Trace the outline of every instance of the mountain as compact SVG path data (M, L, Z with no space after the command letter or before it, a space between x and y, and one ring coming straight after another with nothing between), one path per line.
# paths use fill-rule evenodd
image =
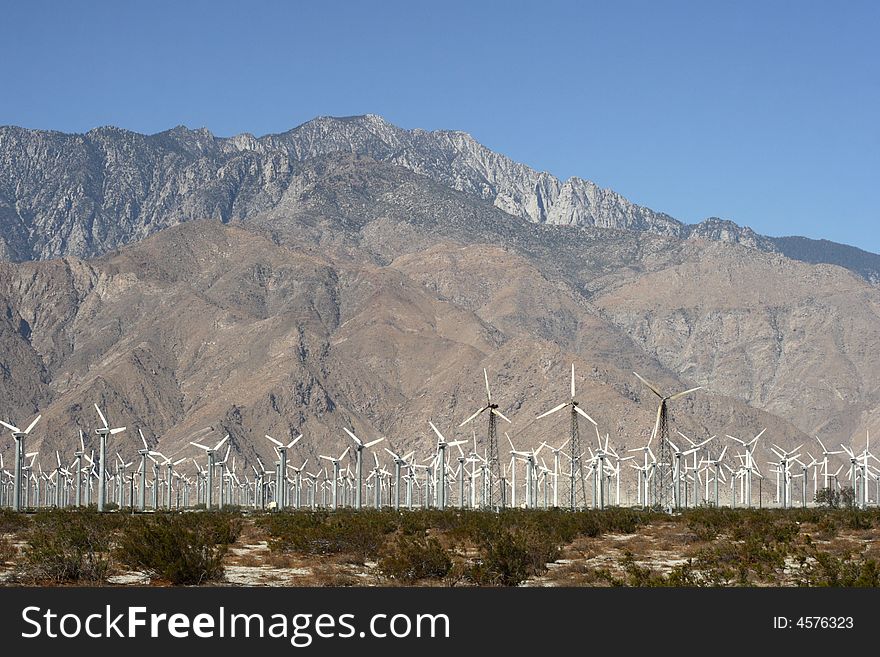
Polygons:
M342 118L319 117L285 133L260 137L245 134L220 139L204 129L192 130L179 127L150 137L106 126L81 135L0 127L0 258L19 261L67 256L92 257L145 237L157 231L192 219L247 220L274 208L303 163L317 157L346 152L401 167L533 223L606 228L644 232L683 239L700 238L732 242L810 262L834 262L873 282L880 280L880 257L843 245L828 243L806 248L788 238L769 238L729 221L714 218L688 226L663 213L633 204L619 194L578 178L561 181L485 148L465 132L404 130L374 115Z
M488 370L494 398L514 424L504 426L517 446L561 443L568 431L565 418L534 418L568 397L568 367L575 362L579 399L616 446L633 447L646 443L656 412L655 397L631 375L636 370L669 391L702 384L705 390L671 404L672 425L692 437L752 435L766 426L768 439L784 447L809 442L817 431L836 444L877 425L880 397L875 381L880 304L877 288L838 265L811 264L711 236L678 237L645 231L543 224L501 210L496 203L396 164L353 152L303 156L261 211L239 216L187 220L94 258L66 257L27 262L0 262L0 344L3 348L0 389L5 414L18 421L39 411L45 416L28 445L45 455L74 445L77 429L94 430L94 402L129 430L110 445L128 457L138 446L137 427L165 454L199 456L186 440L195 430L213 426L217 440L227 432L238 464L273 459L266 433L282 439L304 433L293 460L340 452L348 445L341 426L426 456L433 441L426 422L433 420L449 438L471 438L470 427L456 427L484 401L482 367Z

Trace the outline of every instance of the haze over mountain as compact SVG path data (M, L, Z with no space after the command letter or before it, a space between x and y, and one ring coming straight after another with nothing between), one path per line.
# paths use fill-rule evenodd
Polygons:
M113 422L131 427L117 444L129 455L137 445L137 426L164 452L186 454L186 436L207 424L232 435L233 452L252 464L256 455L272 459L266 432L280 439L304 432L302 457L343 450L343 424L370 438L383 435L400 448L431 445L426 421L433 419L449 438L470 436L454 428L483 401L482 367L486 367L500 408L515 424L505 427L519 446L562 441L568 429L563 419L534 417L567 397L567 368L575 362L581 403L616 444L644 445L656 411L653 397L631 374L635 369L669 390L704 384L706 390L672 404L673 425L693 437L754 434L762 428L780 446L809 441L816 431L846 443L876 421L880 296L872 282L875 256L842 246L774 240L717 219L690 227L578 179L563 182L488 151L462 132L403 131L373 116L316 120L278 136L221 138L181 128L149 137L106 127L81 136L0 128L0 214L4 257L0 267L0 349L0 397L10 418L45 413L32 444L49 449L72 447L76 427L94 428L92 402L105 406ZM850 267L821 263L825 253Z

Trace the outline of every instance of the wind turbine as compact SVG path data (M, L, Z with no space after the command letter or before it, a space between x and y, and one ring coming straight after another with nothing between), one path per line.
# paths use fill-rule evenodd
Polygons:
M340 462L348 453L350 449L349 445L338 458L331 457L329 456L319 455L319 458L327 460L332 463L334 472L332 488L332 509L337 511L338 505L338 487L340 475Z
M230 435L226 434L224 438L217 443L213 448L190 440L190 444L203 450L207 453L208 461L206 476L205 505L207 510L212 509L213 495L213 476L215 465L215 454L224 443L229 439Z
M841 451L829 451L819 437L817 435L816 438L822 448L822 454L823 458L822 462L824 479L824 488L828 488L828 481L829 477L828 466L828 455L834 455L844 453Z
M752 507L751 497L752 491L752 474L755 473L762 477L759 472L755 461L753 455L758 440L766 430L766 427L752 439L747 442L733 436L727 435L727 437L741 444L745 449L745 461L743 467L743 474L745 485L745 501L748 509Z
M431 421L428 422L438 438L437 448L438 470L440 474L439 482L440 486L437 492L437 507L441 510L445 509L446 505L446 467L445 450L447 446L460 446L468 441L462 440L447 442L443 435Z
M355 508L360 511L362 504L362 452L364 448L371 447L383 441L385 438L379 438L365 444L351 431L344 426L343 429L351 438L355 442L356 458L356 478L355 501Z
M498 404L492 402L487 371L484 367L484 375L487 397L487 403L462 422L458 427L463 427L483 413L488 411L488 431L487 435L488 457L487 462L491 475L500 483L501 477L501 465L499 460L496 421L496 416L510 423L512 422L498 410ZM488 482L488 506L494 507L494 492L495 482ZM502 505L505 492L501 485L500 494Z
M280 466L279 465L280 478L275 479L280 482L281 490L280 496L276 490L277 506L278 509L283 509L286 505L288 500L286 480L287 480L286 470L287 460L287 450L293 447L304 435L300 434L286 445L267 434L264 436L276 445L276 450L279 454Z
M791 501L791 495L790 486L791 474L789 470L789 463L800 455L798 451L803 445L799 445L794 450L788 451L784 450L777 445L771 443L770 450L779 457L779 468L781 469L782 481L782 504L783 508L789 508Z
M394 478L395 476L395 496L394 507L395 511L399 511L400 501L400 491L401 467L408 467L408 461L413 457L413 452L407 455L402 456L388 448L384 448L387 453L392 457L395 467Z
M671 486L671 474L668 469L671 459L667 445L668 437L668 413L667 404L671 401L701 389L700 386L670 395L665 395L654 385L637 373L633 372L635 376L653 392L659 399L657 415L651 438L657 437L659 441L659 458L656 466L653 486L654 490L653 503L658 504L665 510L669 509L668 490Z
M577 503L577 486L579 480L583 504L586 506L586 495L582 464L580 458L582 452L579 435L578 420L578 413L585 418L597 428L597 423L579 406L579 402L575 398L575 383L574 364L572 363L571 370L570 393L570 399L547 411L537 416L536 419L540 419L570 406L570 434L569 438L570 444L570 457L572 474L569 495L570 509L574 510Z
M24 431L15 426L10 423L0 421L0 425L4 426L11 431L15 442L15 481L13 495L13 509L16 511L22 511L21 485L22 481L22 473L25 451L25 439L40 419L42 415L38 415Z
M99 407L95 404L96 409L100 418L104 426L95 430L100 439L98 471L99 480L98 501L98 511L103 513L106 500L106 450L107 436L123 432L127 427L109 428L109 423Z
M138 497L139 497L138 504L140 512L145 512L146 500L146 462L150 452L150 450L145 438L141 429L139 427L138 432L143 444L143 449L138 450L141 460L139 471L139 475L140 479Z
M292 505L294 509L301 507L301 498L302 474L309 459L305 459L299 468L287 463L286 468L292 470L294 473L294 477L293 481L294 485L294 499Z
M553 477L554 481L553 502L553 506L558 509L559 505L558 500L559 476L559 466L561 450L568 444L572 437L568 437L562 444L555 448L549 445L545 441L543 444L549 448L553 454L554 460Z

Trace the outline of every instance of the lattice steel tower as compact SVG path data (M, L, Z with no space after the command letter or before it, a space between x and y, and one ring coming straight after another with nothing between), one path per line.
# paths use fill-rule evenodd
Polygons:
M635 376L651 390L659 399L656 422L652 434L651 443L655 438L659 440L657 460L654 466L654 472L651 486L652 504L658 506L663 510L668 512L672 510L673 505L672 500L674 492L672 454L669 448L668 437L668 417L667 402L703 388L700 386L671 395L663 395L656 386L649 382L634 371Z
M484 375L487 397L487 403L459 425L461 427L473 420L483 412L488 411L487 460L487 473L491 480L488 489L486 504L489 508L496 508L496 503L502 507L506 505L506 494L504 481L501 474L501 466L498 451L498 444L496 424L496 416L510 423L509 419L504 416L498 409L498 405L492 402L487 372L484 367ZM496 495L496 486L499 490Z

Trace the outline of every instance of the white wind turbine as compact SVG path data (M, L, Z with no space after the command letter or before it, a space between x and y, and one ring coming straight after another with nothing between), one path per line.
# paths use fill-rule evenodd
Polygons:
M498 410L498 404L492 402L487 371L484 367L484 375L487 397L487 403L462 422L459 427L463 427L483 413L488 411L487 446L488 450L487 465L489 469L489 477L484 481L488 495L487 503L489 507L494 506L493 486L492 477L500 479L501 467L499 459L497 439L496 416L509 423L512 422ZM501 505L505 494L504 486L500 486Z
M394 463L395 469L394 475L395 479L395 494L394 507L395 511L398 511L400 506L400 492L401 470L404 467L408 467L408 463L415 452L410 452L408 455L402 456L388 448L384 448L387 453L391 455Z
M458 440L450 442L446 441L442 434L430 420L429 424L438 438L437 448L438 472L440 473L439 480L440 485L437 491L437 507L441 510L445 509L446 505L446 463L445 450L447 446L460 446L468 441L462 440Z
M319 455L319 458L327 460L331 462L333 466L332 495L332 509L337 511L339 498L338 497L338 489L340 477L340 461L347 455L350 450L350 445L342 453L338 458L323 455Z
M141 460L139 471L140 485L139 483L138 502L139 510L144 513L146 506L146 463L150 450L145 438L141 429L139 427L138 432L143 444L143 449L138 450Z
M294 508L301 508L302 498L301 492L303 479L302 475L309 459L305 459L299 468L289 464L286 467L294 472Z
M362 475L362 453L363 449L373 446L383 441L385 438L379 438L365 444L351 431L344 426L343 429L355 443L356 457L356 478L355 501L355 508L360 511L362 504L362 486L363 482Z
M100 439L98 471L99 480L98 499L98 511L103 512L106 501L106 447L107 437L124 431L127 427L109 428L109 424L97 404L94 405L104 426L95 430Z
M71 466L76 473L75 492L75 506L80 508L82 501L82 459L85 453L83 433L80 429L79 432L80 449L74 452L74 462Z
M15 457L14 472L15 480L13 492L13 509L16 511L22 511L22 494L21 496L22 475L25 453L25 439L40 419L42 415L38 415L24 431L10 423L0 421L0 425L4 426L11 431L15 442Z
M554 482L553 499L553 506L557 508L559 507L558 499L559 479L559 472L560 454L562 450L569 442L572 438L568 437L560 446L554 448L545 442L543 444L552 452L554 459L554 466L552 474Z
M748 508L752 507L751 497L752 493L752 474L756 473L761 476L757 469L757 464L753 456L758 440L766 430L766 427L752 439L747 442L733 436L727 435L727 437L741 444L745 449L745 460L743 473L745 484L745 501Z
M655 463L655 472L659 465L659 470L654 478L655 498L652 503L661 505L666 511L668 506L668 489L671 482L667 480L669 476L667 460L669 456L664 438L668 438L668 402L679 398L701 389L702 385L670 395L665 395L659 391L658 387L648 381L636 372L632 373L659 398L659 402L655 424L651 436L658 437L659 460Z
M706 463L714 468L714 503L715 507L719 507L719 477L723 480L724 476L721 467L727 448L726 444L719 455L716 459L709 458ZM708 496L708 477L706 481L707 487L707 498Z
M777 477L777 482L780 474L782 478L782 504L783 508L789 508L791 504L791 492L790 488L791 474L789 470L789 465L792 460L796 460L800 454L796 452L804 445L800 445L793 450L789 451L784 450L777 445L771 443L770 449L780 460L778 464L779 469ZM777 503L779 502L777 497Z
M164 459L162 462L157 464L157 465L166 467L166 480L165 485L167 496L165 500L166 509L171 510L172 506L172 484L174 472L173 471L174 467L186 461L186 456L175 461L161 453L157 451L152 451L148 454L158 456Z
M286 445L267 434L265 437L275 444L280 459L279 470L280 476L275 479L279 482L282 490L280 494L276 490L277 506L278 509L283 509L287 504L288 500L287 487L286 483L287 477L286 473L287 469L287 450L291 449L304 435L300 434Z
M850 470L849 477L852 483L854 499L853 501L864 508L861 502L862 495L857 482L857 471L860 471L861 466L858 462L862 455L860 453L857 457L851 448L850 448L841 444L841 447L850 459ZM865 481L863 476L862 481L862 488L864 489Z
M577 503L576 496L577 478L579 478L584 505L586 505L585 481L583 475L583 468L580 460L581 450L577 415L580 414L597 428L597 423L579 406L579 402L575 398L575 381L574 366L572 362L570 388L570 399L547 411L537 416L536 420L546 417L567 407L570 407L570 433L568 441L570 441L571 481L569 496L570 509L574 510Z
M823 458L822 463L822 467L824 479L824 488L828 488L829 471L828 470L828 455L835 455L843 453L842 451L829 451L819 437L815 436L822 449L822 454Z
M527 451L516 450L509 435L505 431L505 435L511 447L510 453L520 460L524 461L527 466L527 479L526 486L527 508L537 508L537 456L546 444L542 443L538 448ZM513 465L513 471L515 474L515 462Z
M703 447L705 445L716 438L715 434L709 438L701 443L697 443L678 430L677 433L687 441L692 447L697 448ZM694 487L693 503L694 507L699 506L699 474L695 474ZM698 473L699 471L699 451L693 451L693 472ZM685 498L685 505L686 507L688 502ZM708 487L708 479L706 483Z
M656 463L656 458L650 447L652 441L654 437L653 432L645 446L628 450L630 452L642 452L644 455L644 464L636 469L640 472L639 481L639 501L645 507L650 506L648 480L653 473L653 469L649 463L649 456L652 463Z
M225 442L229 439L230 435L226 434L224 438L217 443L213 448L190 440L190 444L205 451L207 455L208 463L206 471L205 492L205 501L206 509L211 510L213 503L213 478L215 466L215 454Z

